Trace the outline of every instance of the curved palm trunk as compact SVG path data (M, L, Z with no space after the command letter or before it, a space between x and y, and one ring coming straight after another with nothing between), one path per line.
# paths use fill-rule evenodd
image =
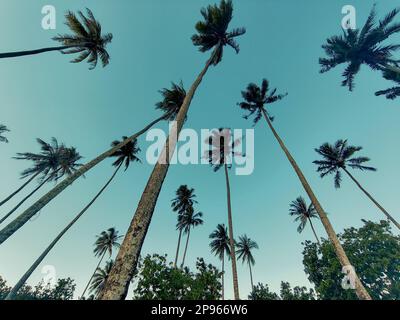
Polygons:
M39 172L38 172L35 174L20 187L6 198L0 202L0 206L1 206L7 202L11 199L22 190L32 181L41 173Z
M174 268L176 268L178 259L180 246L182 234L182 228L179 232L178 243L177 247L175 260L174 263Z
M186 243L184 253L182 262L181 266L181 270L184 266L185 260L187 252L188 245L189 241L191 228L189 227Z
M317 235L311 220L308 216L308 218L309 222L314 235L317 241L319 248L321 245L320 241Z
M364 194L377 206L392 223L399 229L400 229L400 224L375 200L370 193L365 190L361 185L353 176L346 168L343 169Z
M225 300L225 296L224 283L224 268L225 254L223 254L222 259L222 276L221 274L222 282L222 300Z
M24 284L38 266L57 243L62 237L78 220L91 206L98 198L108 186L112 181L123 164L121 163L114 172L110 179L106 183L89 203L85 207L58 235L43 252L21 278L13 288L7 296L6 300L12 300L16 295L18 291ZM82 296L83 296L87 288L85 290ZM89 284L92 279L91 277ZM100 263L103 258L100 260Z
M45 184L52 178L54 177L54 174L52 174L42 182L30 193L24 198L9 212L2 218L0 220L0 224L2 223L12 214L27 200L34 194Z
M342 266L347 266L351 265L351 264L343 248L340 243L334 230L326 214L310 186L304 175L282 140L277 133L274 128L271 121L267 115L265 110L263 110L263 115L274 136L278 142L296 173L303 187L308 195L316 210L324 227L333 246L336 254ZM366 300L373 300L361 282L356 274L355 285L355 291L359 299Z
M169 168L169 162L175 149L176 141L174 138L170 141L170 137L179 137L179 134L182 128L192 100L198 87L209 68L216 51L214 51L207 63L191 87L187 94L176 118L176 123L172 129L159 159L168 159L167 163L163 165L162 161L158 161L153 170L141 197L137 208L114 263L104 288L99 296L99 300L122 300L126 297L130 282L136 270L138 261L143 243L149 227L160 191Z
M134 140L147 131L154 125L169 116L170 114L163 115L163 116L155 120L141 130L122 142L97 157L78 169L74 174L66 178L30 207L0 231L0 245L5 241L35 215L39 211L62 192L77 179L86 173L91 169L130 142Z
M42 53L54 51L60 51L72 48L76 48L78 46L58 46L56 47L50 47L34 50L22 51L16 52L0 53L0 59L7 58L11 58L24 56L40 54Z
M251 287L251 292L253 292L254 288L253 278L252 269L250 261L248 262L249 266L250 273Z
M96 273L96 272L99 268L99 266L100 266L103 259L107 251L106 251L102 254L101 258L98 263L88 282L84 289L84 290L81 295L81 299L83 298L87 290L88 289L93 278Z
M224 167L226 180L227 196L228 217L229 235L230 250L232 267L233 283L234 293L234 297L235 301L240 299L239 294L239 289L237 271L236 255L234 238L233 225L232 216L231 203L230 186L227 166L225 163Z

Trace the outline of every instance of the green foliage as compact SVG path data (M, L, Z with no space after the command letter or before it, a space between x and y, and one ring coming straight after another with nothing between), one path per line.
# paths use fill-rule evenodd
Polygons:
M0 142L3 142L8 143L8 139L4 136L2 135L5 133L11 131L4 125L0 124Z
M378 223L363 220L364 225L358 229L352 227L344 231L339 237L344 249L353 265L357 267L356 271L372 298L376 300L378 299L387 300L400 298L400 237L392 234L389 222L385 221L381 221ZM316 292L321 299L344 300L358 299L353 290L344 290L341 286L341 282L344 276L341 272L342 268L335 254L332 246L328 240L323 240L320 247L316 244L309 241L304 242L303 261L306 273L310 282L314 284Z
M163 256L155 254L146 256L141 262L139 268L136 287L134 291L134 299L139 300L218 300L221 296L221 285L220 281L221 273L216 267L210 264L206 264L202 258L198 258L196 265L197 272L192 272L187 268L182 269L174 268L172 264L167 262L167 255Z
M248 297L251 300L315 300L316 297L313 289L308 289L304 287L295 286L292 290L290 283L281 281L281 285L280 294L278 295L277 293L271 292L267 284L266 285L259 283L255 286L254 286L253 290Z

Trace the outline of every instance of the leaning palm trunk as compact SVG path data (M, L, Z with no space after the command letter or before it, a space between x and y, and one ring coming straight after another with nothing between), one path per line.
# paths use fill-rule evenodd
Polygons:
M57 243L63 236L78 220L91 206L98 198L108 186L112 181L123 164L121 163L114 172L110 179L106 183L95 196L75 218L66 226L50 244L38 258L21 278L6 297L6 300L12 300L16 295L19 290L24 284L34 271L40 264L47 255ZM82 295L83 296L86 290L86 288ZM92 277L89 282L90 283Z
M0 202L0 206L1 206L7 202L11 199L22 190L32 181L42 172L38 172L35 174L20 187L6 198L4 200Z
M231 203L230 186L227 166L226 164L224 165L226 181L227 195L228 216L229 236L230 250L232 267L233 283L234 293L234 297L235 301L240 299L239 294L239 289L237 272L235 244L233 228L232 213L231 207Z
M99 268L103 259L104 259L104 257L107 251L104 251L104 252L101 257L95 269L95 270L91 276L86 286L85 287L83 292L81 296L81 299L83 299L86 292L89 287L92 280L96 273L96 272Z
M0 59L7 58L11 58L24 56L40 54L42 53L54 51L61 51L73 48L77 48L77 46L67 45L69 46L63 46L51 47L34 50L22 51L16 52L0 53Z
M346 168L344 170L348 175L355 183L364 194L376 205L391 222L399 229L400 229L400 224L376 201L369 192L366 191L361 185Z
M317 235L311 220L312 219L308 218L311 228L316 239L319 247L321 246L320 240L319 239Z
M182 262L181 267L182 270L184 266L184 265L187 252L189 240L190 238L190 228L189 226L188 235L187 233L187 238L185 248Z
M54 177L54 174L51 175L40 183L34 190L25 197L9 212L2 218L0 220L0 224L3 222L12 214L26 201L34 194L45 184L51 179Z
M77 179L86 173L95 166L110 156L130 142L134 140L147 131L155 124L169 117L171 113L168 113L157 119L152 122L144 128L127 139L97 157L88 163L81 167L73 174L65 179L46 194L13 221L0 231L0 245L5 241L46 205L56 197Z
M174 268L176 268L179 254L181 240L182 234L182 228L179 232L178 243L176 253L174 264Z
M136 270L142 246L150 224L161 188L169 168L169 163L175 149L177 139L185 121L191 102L197 89L212 63L216 51L214 51L204 68L192 85L185 98L176 118L176 122L172 129L161 154L159 160L155 166L144 190L133 218L129 227L105 285L99 296L99 300L122 300L126 297L130 282ZM168 157L167 163L161 163Z
M334 248L336 254L342 266L351 266L350 262L343 248L340 243L334 230L326 214L318 200L315 195L304 175L292 156L282 140L277 133L274 128L271 121L267 115L265 110L263 110L263 115L274 136L278 142L296 173L301 183L309 197L316 210L323 225ZM366 300L373 300L369 294L365 288L356 274L355 275L355 291L359 299Z
M254 288L253 278L252 269L250 261L248 262L249 266L250 273L251 287L251 292L253 292Z

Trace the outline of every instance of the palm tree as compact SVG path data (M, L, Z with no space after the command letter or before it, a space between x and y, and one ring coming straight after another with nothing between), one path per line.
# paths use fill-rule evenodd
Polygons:
M183 258L181 265L181 268L185 267L184 266L186 256L187 252L191 229L203 224L203 218L202 220L203 215L204 214L200 212L196 213L195 214L193 206L189 206L184 213L178 216L179 221L178 222L177 227L178 229L182 229L185 234L187 234L187 236L185 248Z
M3 142L8 143L8 139L4 136L2 135L5 133L11 131L4 125L0 124L0 142Z
M236 253L238 254L238 259L242 259L242 262L245 263L247 262L249 267L250 272L251 286L252 290L250 291L253 291L254 287L252 271L252 266L256 265L255 264L255 260L253 255L252 252L253 249L259 249L258 244L254 241L247 237L247 235L239 236L239 240L236 245L237 249Z
M228 170L232 168L232 157L240 155L233 150L240 142L239 140L231 141L231 130L221 128L218 130L214 130L211 135L207 140L207 141L211 148L206 152L205 156L207 157L210 164L213 168L215 173L223 167L224 168L227 193L228 222L228 226L230 243L230 252L231 258L233 279L234 295L235 300L240 300L236 261L236 254L234 238L233 223L231 203L231 196L229 176Z
M179 223L179 217L186 212L189 208L193 206L194 203L197 203L197 201L193 199L197 196L194 193L194 189L192 188L189 189L187 185L181 185L176 192L176 197L172 201L171 206L174 212L178 212L178 220L177 229L179 232L178 242L174 264L175 269L176 268L179 254L181 240L183 229Z
M394 68L388 68L383 71L383 77L388 80L390 80L394 82L398 85L397 87L393 87L385 90L378 91L374 94L377 96L385 95L387 99L389 99L393 100L400 96L400 72L397 70L392 69Z
M91 285L89 289L96 299L97 299L105 284L111 270L113 264L113 260L110 260L109 262L108 260L103 270L99 266L96 270L92 280Z
M374 6L371 11L364 26L361 30L355 30L351 29L343 30L343 35L330 37L322 47L328 57L318 59L321 66L320 72L324 73L341 64L348 64L343 74L344 79L342 85L348 87L351 92L354 87L354 78L359 71L362 64L365 64L373 70L382 70L389 66L393 66L398 67L399 60L393 59L393 53L399 49L400 45L389 44L387 45L381 44L391 36L400 32L400 24L392 22L400 9L397 8L388 13L385 17L376 24L376 12Z
M31 175L31 178L19 188L0 203L0 206L8 201L39 175L41 175L38 186L25 197L10 211L2 218L0 219L0 223L4 222L9 216L13 213L26 201L48 182L53 181L57 182L63 175L71 175L82 165L77 162L82 158L75 148L68 148L64 146L64 144L59 145L58 140L53 137L50 144L40 139L37 140L41 147L41 151L39 154L31 153L18 153L18 156L14 159L23 160L30 160L34 162L34 166L23 171L20 178L25 178Z
M294 221L300 223L297 229L298 233L302 233L302 232L309 221L312 230L319 246L321 245L311 220L313 218L318 218L318 214L314 207L312 202L308 207L303 197L299 197L290 204L289 214L296 217Z
M250 113L244 117L247 119L250 115L255 115L254 126L263 116L266 121L273 134L294 170L317 212L324 227L335 250L335 252L342 266L346 266L351 265L349 260L343 248L340 243L334 230L326 214L303 173L293 157L276 131L272 123L273 117L267 112L266 105L273 103L282 99L286 95L276 94L276 88L269 93L269 83L265 78L262 82L261 88L253 83L248 85L247 90L243 91L242 94L244 101L238 104L241 108ZM357 296L361 299L372 299L356 275L356 290Z
M245 33L245 29L235 29L231 32L226 31L232 18L233 9L232 0L221 0L220 5L209 6L201 11L204 21L196 23L196 27L198 34L192 37L193 44L199 47L201 52L205 52L213 49L213 52L188 92L176 117L176 121L171 130L170 135L173 139L168 138L163 151L160 156L160 161L155 166L142 195L113 267L110 276L102 293L99 299L110 300L120 300L125 298L131 280L136 270L138 261L143 243L148 229L150 225L155 206L169 167L169 159L171 158L176 145L176 141L175 137L178 137L187 116L190 105L196 91L208 70L211 65L217 65L221 60L224 47L227 45L233 47L237 53L239 48L234 38ZM167 159L168 154L168 161L163 161L163 159Z
M342 172L343 170L360 189L383 213L396 227L400 229L400 224L373 198L371 194L366 191L350 172L348 169L357 169L363 171L376 171L376 168L363 165L370 160L368 157L353 157L355 153L362 150L362 147L358 146L349 146L346 140L339 140L333 145L325 143L315 150L318 154L322 156L323 159L312 162L317 165L317 172L320 172L321 178L334 173L334 183L336 188L340 188L342 179Z
M73 63L78 63L87 59L87 62L91 65L90 69L94 69L96 67L99 57L104 67L109 64L110 57L105 47L111 42L113 37L111 33L102 34L102 29L100 24L95 18L91 10L87 9L87 17L80 11L77 12L82 21L80 21L76 15L69 10L65 16L66 20L65 24L69 27L73 34L58 35L52 39L61 43L61 46L44 48L36 50L22 51L18 52L0 53L0 58L9 58L18 57L43 53L45 52L56 51L66 54L80 54L77 58L71 61Z
M177 104L173 104L171 95L167 97L163 95L163 102L165 102L163 110L166 112L160 117L150 123L142 129L117 145L111 147L111 148L79 168L76 172L69 176L59 183L52 189L31 206L25 210L22 214L0 231L0 245L5 241L28 221L38 212L56 197L76 180L97 165L131 142L135 140L160 121L167 119L178 111L176 107L181 100L181 96L177 95L172 96L180 99ZM170 109L166 108L170 105ZM183 94L182 89L180 92Z
M134 140L123 147L118 151L111 156L117 158L113 165L116 168L109 180L106 183L92 199L76 216L57 236L49 245L43 252L35 261L32 265L25 273L14 287L9 294L10 299L14 298L18 291L24 284L39 265L58 242L64 235L80 218L94 203L106 189L110 184L113 180L122 166L123 164L125 167L125 171L127 170L131 162L137 162L141 161L135 156L140 152L140 148L137 147L137 142L138 141ZM114 237L115 230L113 230L111 235L104 234L105 236L110 238ZM117 145L121 142L117 141L112 141L112 146ZM123 137L124 141L127 137Z
M209 238L213 240L210 243L211 252L215 254L221 260L222 264L222 270L221 274L222 280L222 300L225 300L224 289L224 277L225 269L224 271L225 253L229 258L230 254L230 244L227 227L223 224L218 224L216 229L210 234Z

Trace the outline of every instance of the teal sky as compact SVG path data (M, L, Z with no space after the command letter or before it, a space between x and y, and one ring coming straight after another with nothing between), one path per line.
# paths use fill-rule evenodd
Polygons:
M109 50L112 59L108 68L89 71L87 64L69 64L70 57L55 52L30 57L0 61L0 121L13 130L8 135L10 143L0 145L0 199L20 185L19 174L29 164L11 159L17 152L37 151L36 137L48 140L52 137L77 148L87 161L106 149L113 140L133 133L160 115L153 105L160 100L159 89L169 86L171 81L183 81L187 89L203 66L209 54L199 53L189 40L200 17L199 9L213 1L158 0L78 1L43 1L1 0L0 5L1 52L31 49L55 45L50 39L56 34L69 31L63 24L63 13L68 9L75 11L87 7L91 8L104 30L115 35ZM271 107L277 129L307 176L337 232L347 227L361 225L361 218L377 221L383 216L346 177L341 189L336 192L331 178L320 180L312 163L316 158L314 147L346 137L350 143L364 147L362 154L371 157L371 164L379 169L376 173L354 172L361 183L397 218L400 173L398 169L400 100L391 101L373 95L376 90L393 86L364 66L356 80L356 89L352 94L340 86L342 67L323 75L319 74L318 58L323 54L321 46L327 37L340 32L342 5L353 4L357 11L358 24L363 24L374 1L365 0L339 1L254 0L236 1L232 27L246 26L247 34L238 40L242 49L239 55L228 49L221 64L210 70L200 87L191 106L186 127L195 129L221 127L250 128L252 123L241 118L243 114L235 104L240 101L240 93L250 81L260 83L264 76L281 92L289 92L288 97ZM255 172L249 176L232 176L232 202L236 236L245 234L258 242L260 249L255 252L256 265L254 271L255 282L268 283L273 290L278 290L281 279L295 285L310 285L303 271L301 241L313 238L309 227L300 236L288 212L289 203L300 195L305 196L301 185L265 123L261 121L255 129ZM122 172L99 200L68 233L34 273L28 283L37 283L42 277L40 270L43 265L55 265L58 277L70 277L76 280L79 295L97 264L92 252L96 234L110 227L116 227L122 234L126 231L152 168L145 163L132 166L127 172ZM178 235L175 229L176 215L171 212L170 203L176 189L183 183L195 188L199 203L197 209L204 213L205 225L193 230L187 261L193 267L197 256L219 266L219 261L209 253L209 236L218 223L227 223L226 194L223 172L214 173L209 166L191 166L173 165L165 181L142 252L174 255ZM91 198L112 174L111 160L106 160L42 210L40 215L21 229L0 248L0 274L13 285L55 236ZM41 8L49 3L57 8L57 30L48 31L41 28ZM249 270L239 262L239 279L241 295L244 299L250 291ZM380 18L395 6L394 1L376 1ZM228 267L226 286L228 298L232 296L231 273ZM319 235L325 237L323 226L317 221L316 228ZM1 216L16 203L17 199L1 209ZM140 146L144 151L148 145L142 136ZM48 184L41 192L42 195L53 186ZM165 122L159 128L168 129Z

